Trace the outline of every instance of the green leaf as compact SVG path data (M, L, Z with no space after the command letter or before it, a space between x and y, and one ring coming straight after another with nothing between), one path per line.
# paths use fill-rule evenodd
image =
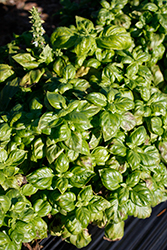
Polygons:
M19 85L22 87L27 87L35 84L38 83L43 74L44 74L45 70L43 68L42 70L36 69L37 70L32 70L27 73L21 80Z
M109 49L120 50L128 49L132 44L132 40L128 32L123 28L118 26L111 25L106 27L105 27L103 31L100 35L100 37L96 39L98 46L101 48Z
M133 62L129 65L128 66L126 70L127 77L131 79L132 78L133 80L133 76L137 74L138 72L139 66L137 62Z
M156 12L158 9L157 5L156 5L153 3L148 3L144 5L142 9L144 10L148 10L154 12Z
M107 86L111 86L110 85L112 82L113 84L116 79L120 82L123 78L121 69L117 67L113 64L109 64L103 69L102 74L102 82L104 85L105 87L107 82Z
M155 117L151 118L151 126L153 133L154 133L160 136L161 135L163 134L162 121L160 117Z
M100 119L100 126L101 124L104 140L104 141L108 141L109 140L115 136L119 128L120 124L120 116L118 114L107 111L105 111L101 114Z
M30 104L30 110L41 110L43 106L40 101L36 96L35 98L33 98Z
M66 191L68 187L68 179L66 178L57 178L55 184L58 189L61 193L62 194L64 194L65 190Z
M164 81L164 77L158 65L153 65L151 68L153 75L153 79L155 87L156 86Z
M97 92L93 92L91 93L86 96L86 100L87 100L96 105L99 106L103 107L107 105L107 98L102 94Z
M103 184L108 190L114 190L120 187L120 183L123 181L123 177L120 172L114 169L105 168L100 170L99 169L99 173Z
M70 179L70 184L75 187L80 188L84 186L93 176L94 175L94 171L92 171L86 168L79 166L74 166L72 170L71 171L72 175L73 174L71 178Z
M5 232L0 232L0 246L4 246L10 243L10 239L7 234L3 233Z
M72 112L69 114L68 114L66 119L72 122L73 122L74 125L78 131L82 131L87 130L91 128L92 128L92 126L89 119L87 118L86 114L84 114L81 112L74 111Z
M53 47L57 49L58 48L63 48L67 49L72 47L74 46L76 41L78 37L76 36L72 30L72 29L65 27L59 27L52 33L51 38L51 42Z
M69 161L67 155L62 152L58 157L55 162L54 164L56 171L60 172L61 173L66 172L68 170L69 166Z
M89 82L87 80L79 78L75 78L77 79L73 79L68 82L73 85L73 89L75 90L82 91L86 91L90 86ZM77 73L78 75L78 70Z
M39 213L37 214L41 217L47 216L52 209L52 207L48 201L44 201L43 199L38 199L38 201L37 199L33 205L33 207L36 213Z
M78 104L78 108L77 112L78 111L85 115L89 118L95 116L101 109L101 107L100 106L96 106L87 102L88 101L80 101L79 106Z
M158 18L160 23L165 30L167 30L167 14L166 13L162 14L164 13L160 14L158 14Z
M140 184L139 184L135 186L130 193L130 195L132 202L138 206L142 207L143 206L147 206L152 204L152 195L149 189L146 187Z
M93 193L92 186L90 185L88 186L87 186L83 188L82 189L79 193L77 197L78 201L87 202L89 202L93 197Z
M144 150L144 152L143 153L139 153L141 160L141 161L143 165L148 167L155 166L159 163L160 159L159 153L156 147L154 146L147 146Z
M14 70L13 72L12 67L7 64L0 64L0 82L4 82L7 78L14 74Z
M144 143L147 137L147 133L146 130L144 126L139 126L141 127L136 128L130 135L129 139L132 144L132 147L135 147L140 145Z
M112 240L112 241L116 241L120 240L123 237L124 233L124 222L122 221L116 224L110 223L109 222L105 228L105 234L106 238Z
M67 192L59 196L58 201L58 205L63 209L68 212L69 212L75 209L75 207L74 203L76 199L76 197L74 193L70 192Z
M118 192L118 200L120 205L122 205L126 203L129 198L129 189L126 187L122 187L120 188L119 188L117 192Z
M28 53L18 53L15 55L11 57L19 64L25 68L29 70L33 69L38 67L40 63L36 61L37 60Z
M166 163L167 161L167 140L163 140L161 141L160 141L158 146L159 150L160 150L161 156Z
M9 139L11 135L12 127L11 129L7 123L4 123L0 125L0 141L4 141Z
M46 153L46 157L48 161L50 164L55 161L58 157L64 150L65 149L61 149L55 144L52 145L46 148L46 152L44 153Z
M127 112L123 114L122 115L121 128L126 131L130 131L131 130L135 127L137 122L135 117L132 113L128 112Z
M57 93L53 92L51 92L47 91L46 95L47 99L51 106L55 108L56 109L60 109L68 107L66 106L66 102L65 98L61 95Z
M51 124L59 123L59 119L58 119L57 115L52 112L45 112L40 118L39 120L38 127L40 130L43 130L49 127L51 127Z
M91 236L89 234L87 229L83 229L79 234L75 235L71 235L70 238L70 242L78 248L82 248L86 246L90 243L91 239Z
M36 188L31 184L25 184L24 186L23 184L22 191L23 195L28 196L30 196L36 193L38 189Z
M47 234L48 228L46 223L43 219L38 216L36 216L32 221L33 228L35 228L36 234L38 231L38 235L36 237L40 238L38 239L43 239L47 237Z
M0 198L0 209L3 209L1 210L5 212L5 213L10 209L11 203L10 199L6 196L5 195L1 195Z
M99 144L100 140L102 136L101 130L100 132L98 128L97 130L92 130L92 134L90 139L89 144L90 149L92 149L96 148Z
M73 50L72 50L78 57L82 57L83 56L85 60L85 55L88 54L92 55L96 48L96 43L94 37L87 35L83 36L78 37L77 41Z
M139 154L140 153L138 153L134 150L129 150L127 156L127 160L133 171L134 170L138 168L139 168L141 160L141 158Z
M75 17L76 21L76 25L78 30L79 31L86 34L89 32L91 33L94 29L94 25L93 22L88 19L78 16Z
M74 235L78 235L82 230L82 226L80 222L77 218L74 217L76 216L70 216L72 217L68 218L65 225L67 229L70 233Z
M82 141L82 145L81 154L86 155L90 155L90 150L89 145L86 140L83 139Z
M38 60L42 63L45 62L46 64L47 65L51 63L54 59L53 60L54 53L53 55L52 47L51 49L48 43L43 49L39 56L40 60Z
M105 147L99 146L100 147L96 147L92 152L93 153L91 153L94 158L97 165L105 165L105 163L108 159L109 157L109 153L107 149Z
M72 64L68 64L64 69L63 71L63 75L62 75L65 80L66 78L66 80L75 78L76 72L75 68Z
M71 131L71 136L67 141L66 139L65 144L68 148L69 146L69 149L73 150L79 153L81 152L82 146L82 135L80 133Z
M83 228L86 228L88 225L90 221L90 211L85 207L79 207L76 211L75 213L76 217L77 220L81 222L79 223L81 223Z
M12 150L9 155L8 157L8 161L7 159L6 164L9 164L7 163L14 165L12 166L17 166L23 162L27 157L27 152L21 149L15 149L17 150Z
M43 143L41 138L39 138L34 141L33 142L31 145L32 152L31 159L33 161L37 162L37 160L43 158L43 151L44 143Z
M64 141L70 138L71 134L71 130L70 130L68 125L67 122L64 122L61 126L57 127L54 129L52 129L51 137L52 135L54 138L55 139L58 141Z
M122 111L126 111L130 110L134 108L134 103L131 99L124 97L119 97L115 99L114 104L117 110Z
M46 189L50 187L52 183L52 179L54 175L53 176L53 172L50 168L46 167L44 167L39 169L38 169L29 174L27 177L28 182L29 182L35 187L41 189Z
M138 185L138 183L140 180L141 172L136 170L137 171L133 171L130 175L127 176L126 183L129 187L134 187L137 183Z
M79 154L79 153L73 150L68 150L67 155L70 161L73 162L74 161L78 158Z
M6 150L2 148L0 148L0 163L1 163L5 162L8 157L8 154Z
M12 80L13 81L8 81L1 91L0 94L0 110L6 110L7 107L11 100L18 91L19 89L20 78L18 77L17 77Z
M126 156L126 151L127 149L124 144L115 139L113 140L112 141L112 145L110 149L110 152L114 155L122 156L122 157Z
M104 197L98 196L93 196L93 197L89 202L89 203L88 207L87 207L90 212L91 216L91 221L99 219L98 218L99 215L100 217L101 219L101 214L103 218L103 213L101 213L111 206L110 202L103 198Z

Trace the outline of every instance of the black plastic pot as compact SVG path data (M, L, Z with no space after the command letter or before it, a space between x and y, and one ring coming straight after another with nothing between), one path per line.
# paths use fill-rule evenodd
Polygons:
M92 235L92 242L86 247L82 248L82 250L167 250L167 202L164 202L153 208L152 215L148 218L144 219L140 219L132 217L129 217L125 222L125 232L124 236L120 241L114 242L108 241L103 239L104 233L104 229L100 229L94 226L90 225L89 230ZM50 235L39 244L43 246L42 250L77 250L78 248L61 240L61 237L55 237Z

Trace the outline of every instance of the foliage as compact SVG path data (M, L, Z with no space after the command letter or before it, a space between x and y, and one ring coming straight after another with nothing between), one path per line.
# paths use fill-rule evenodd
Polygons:
M80 248L86 246L91 240L87 227L90 222L104 228L106 237L112 240L122 239L124 228L124 222L130 214L141 219L150 216L152 207L167 199L166 189L167 185L167 120L166 55L166 20L167 4L163 1L143 1L131 0L119 1L112 0L111 2L101 1L102 8L96 12L96 23L82 17L76 16L76 24L69 27L58 27L53 33L49 41L43 42L43 46L34 47L34 30L15 37L13 41L0 49L0 111L0 208L1 212L0 217L1 228L0 237L0 249L21 249L22 242L29 242L34 239L46 237L48 231L54 235L60 236Z

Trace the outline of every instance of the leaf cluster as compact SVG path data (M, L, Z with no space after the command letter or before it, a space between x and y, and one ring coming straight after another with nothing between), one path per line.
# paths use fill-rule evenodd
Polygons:
M163 1L141 1L131 0L119 1L113 0L109 2L101 1L102 8L96 11L96 19L94 23L87 18L76 16L76 24L69 27L58 27L53 33L50 38L42 37L45 41L42 46L35 47L33 43L33 32L26 32L19 36L15 35L15 40L0 49L0 186L0 249L21 249L22 242L29 242L34 239L47 237L47 232L59 236L80 248L86 246L91 240L91 236L87 230L88 224L92 223L105 228L105 237L114 240L122 239L124 232L124 222L129 215L141 218L149 217L153 207L167 199L166 189L167 185L167 104L166 71L165 66L166 60L167 4Z

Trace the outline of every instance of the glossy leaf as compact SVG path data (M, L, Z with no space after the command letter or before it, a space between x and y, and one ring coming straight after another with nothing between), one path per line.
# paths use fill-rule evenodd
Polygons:
M59 199L58 200L58 205L63 209L68 212L69 212L75 209L75 207L74 203L76 199L76 197L74 193L70 192L65 192L64 194L60 195Z
M119 240L123 237L124 233L124 222L122 222L124 221L120 222L116 224L109 224L111 223L107 224L107 226L105 228L105 234L106 238L111 239L109 240L115 241Z
M100 175L103 185L109 190L114 190L120 187L120 184L123 180L123 175L122 177L121 173L114 169L105 168L100 170L99 171Z
M91 93L86 96L86 99L92 103L98 106L102 106L100 107L106 106L107 102L107 98L102 94L101 93L97 93L93 92L95 93Z
M43 167L43 168L36 170L27 176L27 180L35 187L41 189L45 189L50 187L52 182L52 179L54 175L53 176L53 172L50 168L46 167Z
M109 26L105 28L104 29L104 30L100 36L101 37L97 39L97 43L100 48L111 49L120 50L127 49L131 46L132 42L131 38L124 28L111 25L113 26Z
M73 175L70 179L70 184L75 187L78 187L79 188L84 186L91 178L94 174L94 172L86 168L78 166L75 166L71 171L71 172Z
M107 149L101 146L98 147L97 147L92 151L92 155L95 159L96 164L99 165L105 165L105 163L108 159L109 157L109 153Z
M7 64L0 64L0 82L3 82L4 81L12 75L14 74L14 70L13 72L12 67Z
M144 126L139 126L141 127L138 127L135 131L131 133L130 138L130 142L132 143L133 147L138 146L144 143L146 139L147 134L146 132L146 128L145 130Z
M102 128L103 133L104 141L108 141L109 140L115 136L119 128L120 124L120 116L118 114L114 114L110 112L106 111L104 111L101 115L100 119L100 123Z
M30 55L32 54L26 53L19 53L15 55L12 58L19 64L25 68L29 70L36 68L39 66L39 62L37 62L35 58Z
M38 199L33 205L35 212L39 214L38 215L41 217L45 217L44 216L48 215L52 208L48 201L43 201L42 199Z
M66 102L65 98L61 95L54 92L47 92L46 97L47 95L47 99L51 106L55 108L55 109L59 109L66 108Z
M121 128L125 130L125 131L129 131L133 129L136 125L137 122L135 117L132 113L128 112L127 112L122 115Z
M146 206L151 205L152 201L152 195L149 189L144 186L140 184L139 184L137 185L136 185L130 193L130 196L133 203L137 205L143 207L141 206Z

